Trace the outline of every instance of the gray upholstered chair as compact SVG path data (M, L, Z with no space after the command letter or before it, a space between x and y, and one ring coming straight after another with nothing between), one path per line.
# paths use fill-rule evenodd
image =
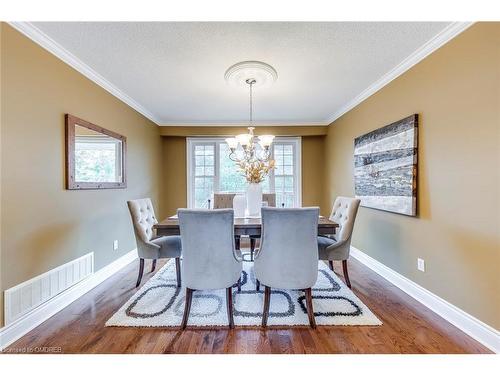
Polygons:
M264 304L262 326L266 328L269 311L271 288L288 289L301 289L305 291L308 316L311 327L315 328L316 324L314 317L311 289L316 282L318 273L318 261L317 240L319 208L315 207L309 208L296 208L290 209L270 208L262 207L262 236L260 249L256 255L254 262L255 277L265 286Z
M234 213L232 209L210 210L201 210L179 209L178 214L183 253L182 273L186 289L185 306L181 329L186 328L192 300L193 291L200 290L226 289L226 298L228 319L230 328L234 328L232 297L232 288L236 283L239 290L241 286L240 276L242 269L240 253L236 251L234 241Z
M318 237L318 243L319 259L324 260L328 260L330 268L333 272L333 261L342 261L344 278L348 287L351 288L351 284L349 278L347 266L347 261L349 257L352 234L356 216L361 199L338 196L335 200L330 217L330 220L334 221L340 225L335 234L329 237Z
M174 236L154 237L153 226L158 222L155 215L151 199L145 198L143 199L132 200L127 202L133 224L139 259L139 272L136 287L139 286L143 275L145 259L152 259L152 264L151 273L155 270L156 264L156 260L162 258L175 258L177 277L177 286L181 287L180 261L181 251L181 241L180 236Z

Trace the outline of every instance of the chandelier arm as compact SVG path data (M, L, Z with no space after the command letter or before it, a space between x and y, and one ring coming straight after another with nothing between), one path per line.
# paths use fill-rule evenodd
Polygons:
M269 161L271 157L271 153L265 150L263 152L263 157L258 157L257 155L257 159L262 162L269 162Z
M258 157L257 160L260 162L264 163L268 163L270 161L270 157L268 156L267 156L263 158Z
M229 159L233 161L234 162L238 162L240 161L236 156L234 152L230 152L229 157Z

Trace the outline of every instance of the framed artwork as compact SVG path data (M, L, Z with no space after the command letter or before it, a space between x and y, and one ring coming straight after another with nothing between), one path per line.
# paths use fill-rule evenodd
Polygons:
M412 216L417 216L417 187L418 115L415 114L361 136L354 139L354 184L356 197L361 199L361 206Z

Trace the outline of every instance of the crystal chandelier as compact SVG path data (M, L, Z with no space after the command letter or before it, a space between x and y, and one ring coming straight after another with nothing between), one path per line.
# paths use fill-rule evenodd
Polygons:
M255 128L252 126L253 122L253 86L256 82L256 80L252 78L248 78L245 82L249 85L249 113L250 125L248 128L249 132L237 135L236 137L230 138L226 138L225 140L230 150L229 158L237 163L240 167L242 169L258 165L268 170L274 167L274 160L272 160L270 148L274 139L274 135L264 135L258 136L258 143L253 132Z

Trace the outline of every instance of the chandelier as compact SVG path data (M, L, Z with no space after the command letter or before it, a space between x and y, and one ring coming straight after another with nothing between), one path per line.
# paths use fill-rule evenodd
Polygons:
M246 61L235 64L226 71L225 78L228 83L241 87L248 86L249 92L249 122L248 133L239 134L236 137L226 138L226 142L230 150L229 158L235 162L247 182L246 203L246 212L250 216L259 216L261 211L262 201L262 183L272 169L274 169L275 163L271 156L271 148L274 137L273 135L261 135L257 137L254 135L253 118L253 90L254 86L266 86L276 81L277 77L276 70L268 64L257 61ZM238 198L241 206L241 196L236 195L233 203L233 207L237 207Z
M255 127L251 126L253 122L253 86L256 82L254 78L250 78L245 81L249 86L249 119L250 127L248 127L248 133L240 134L232 138L226 138L225 140L229 147L230 151L230 159L239 163L249 163L256 162L269 163L271 159L270 147L273 141L274 137L273 135L264 135L258 136L258 142L256 142L256 138L253 132ZM242 148L238 148L239 144ZM236 153L237 150L241 152Z

